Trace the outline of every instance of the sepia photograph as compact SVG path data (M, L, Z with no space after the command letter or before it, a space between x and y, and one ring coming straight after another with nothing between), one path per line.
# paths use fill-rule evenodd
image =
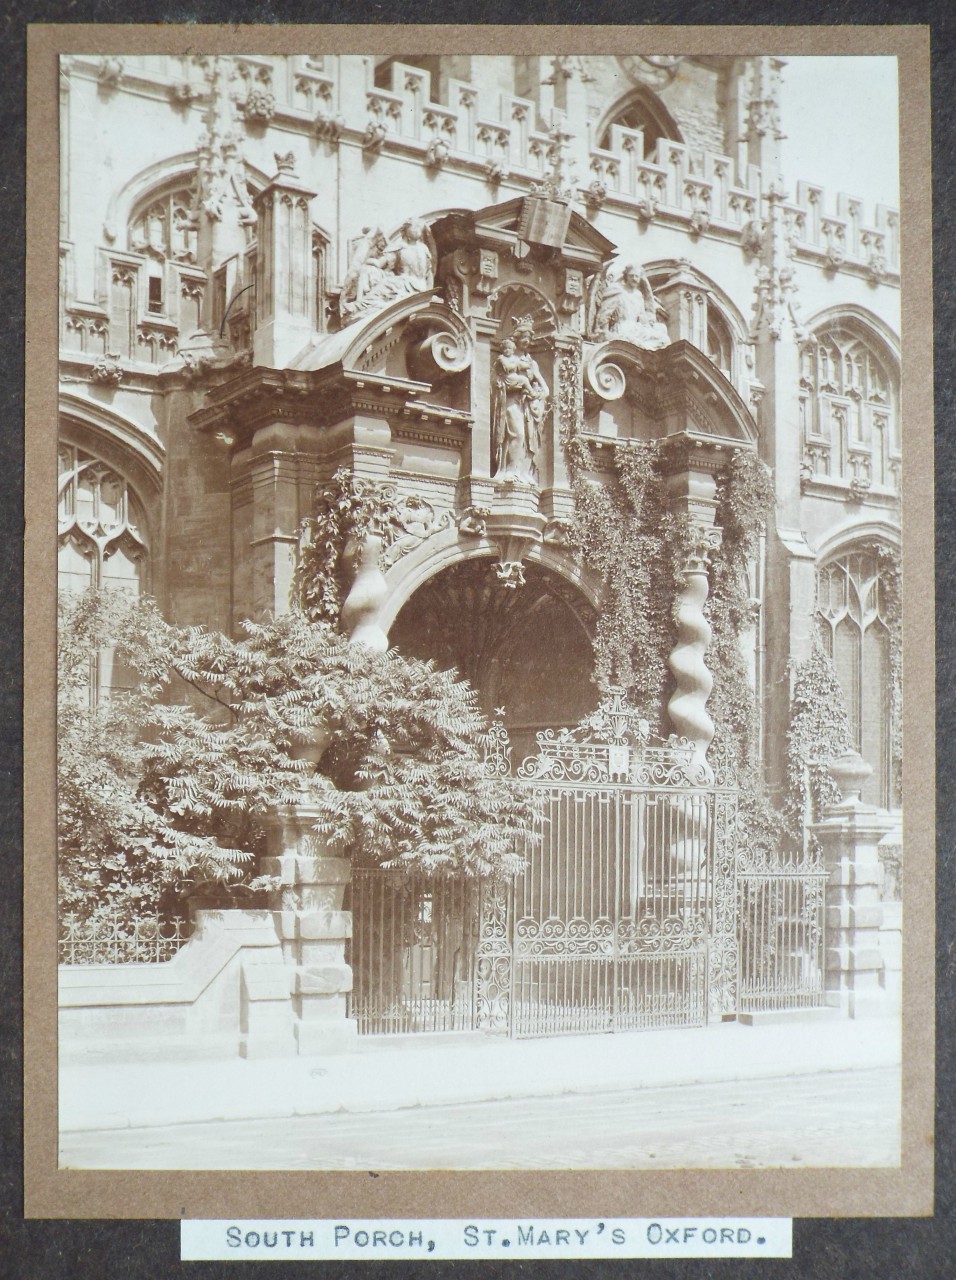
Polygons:
M63 53L59 58L57 749L58 1166L62 1170L395 1171L901 1169L904 849L903 436L902 301L898 58L884 54L445 52L327 53L308 27L299 52ZM933 492L908 468L906 500L931 505Z

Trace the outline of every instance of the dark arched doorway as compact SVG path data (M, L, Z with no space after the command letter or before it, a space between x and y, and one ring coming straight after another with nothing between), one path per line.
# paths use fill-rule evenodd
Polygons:
M511 589L498 581L489 558L465 561L440 572L415 592L398 615L390 631L390 643L406 656L434 660L441 668L454 668L476 688L482 710L491 719L501 707L516 760L533 751L535 734L543 729L572 726L595 707L597 696L592 681L594 611L584 596L557 574L539 564L524 565L525 584Z

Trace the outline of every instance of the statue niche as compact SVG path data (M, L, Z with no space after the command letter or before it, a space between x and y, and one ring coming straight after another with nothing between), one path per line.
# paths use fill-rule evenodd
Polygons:
M588 335L592 340L601 341L611 338L623 339L644 350L658 350L669 345L671 340L666 327L658 318L662 312L644 270L628 262L618 276L612 276L609 265L595 278L589 293L587 325Z
M550 390L529 350L534 338L532 321L526 317L515 324L511 337L503 339L493 370L491 414L494 478L530 485L538 483L537 456L541 447L541 431L550 398Z
M339 300L339 313L342 323L346 325L359 318L380 310L402 297L430 292L434 289L436 250L431 231L422 220L413 217L406 220L390 242L379 227L365 228L344 281Z

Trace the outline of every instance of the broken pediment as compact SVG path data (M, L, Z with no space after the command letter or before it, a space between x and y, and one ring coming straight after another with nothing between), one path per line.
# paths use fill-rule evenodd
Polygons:
M376 374L431 384L440 382L469 368L474 355L474 343L470 330L461 317L434 294L423 293L402 298L379 311L361 317L336 333L320 337L290 363L290 368L314 371L337 368L350 372Z
M525 285L543 295L566 329L581 332L583 305L589 281L616 252L616 246L566 203L543 195L531 195L473 212L455 212L437 220L431 227L438 256L438 279L445 295L464 315L482 317L486 312L489 298L503 288Z
M709 358L689 342L679 341L657 351L643 350L626 341L613 339L599 344L585 343L583 364L586 426L589 434L614 438L660 439L681 434L705 437L726 443L754 447L758 432L752 415L731 383Z
M536 251L559 254L567 266L577 266L591 274L617 253L616 245L596 229L566 202L539 195L530 195L487 207L472 213L456 212L438 220L431 226L440 258L456 249L474 249L482 247L510 253L520 261Z

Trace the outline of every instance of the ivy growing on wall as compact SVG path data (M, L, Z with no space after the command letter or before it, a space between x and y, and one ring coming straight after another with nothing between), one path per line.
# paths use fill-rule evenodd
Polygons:
M785 810L793 833L798 833L803 822L817 820L825 807L839 799L838 789L828 773L828 762L853 746L846 699L833 663L817 634L810 657L792 668L793 687L788 734L788 771ZM887 628L889 645L889 712L892 731L891 750L894 789L899 796L902 782L902 586L899 552L882 543L874 542L853 548L874 555L879 575L882 616Z
M585 473L594 466L575 404L561 401L562 444L577 503L572 538L586 564L598 573L605 587L605 602L595 636L594 680L602 691L610 684L622 684L643 716L660 728L669 675L667 660L675 642L673 602L682 585L688 533L685 519L672 512L658 467L659 442L628 441L615 447L614 476L598 486ZM742 781L757 785L757 708L739 639L752 625L754 603L748 590L750 564L757 552L760 534L773 509L773 486L769 470L751 451L740 451L736 453L718 482L716 523L723 529L722 545L712 554L707 615L713 631L708 664L715 678L707 709L715 725L715 744L728 752Z
M572 537L586 564L601 576L606 598L595 636L594 680L602 691L611 683L624 685L633 704L653 724L665 732L664 709L670 678L667 660L676 640L672 605L683 583L688 533L686 520L671 511L659 467L659 442L630 441L615 448L613 476L600 486L587 477L595 462L582 432L579 407L569 398L560 403L564 455L575 494L576 508ZM764 795L758 755L758 712L740 637L753 626L755 602L750 596L750 566L758 551L759 538L773 510L774 494L771 473L753 452L741 450L735 454L718 481L716 523L722 528L722 543L711 555L710 594L705 610L713 632L707 663L715 679L707 707L715 727L714 747L732 762L742 785L741 816L751 841L779 844L783 825Z
M755 784L758 776L758 711L741 644L741 636L753 626L755 604L749 589L749 568L757 554L760 535L772 513L774 496L770 471L751 451L738 451L718 483L716 522L723 530L721 546L712 556L710 575L710 596L705 610L713 631L708 664L715 681L707 707L715 726L715 745L728 749L740 779Z
M342 557L349 539L374 535L381 538L387 547L399 531L394 489L390 485L359 477L344 466L336 471L328 484L317 492L314 513L303 522L294 594L299 606L310 621L338 625L342 602Z
M882 543L875 543L873 547L879 566L883 597L884 619L888 629L889 641L891 743L891 754L894 790L898 796L902 796L903 722L903 661L902 567L899 551Z
M846 703L835 669L819 638L815 638L810 658L793 666L790 717L787 737L788 753L787 792L783 808L791 831L796 836L807 822L819 818L824 807L839 799L839 792L828 771L828 762L852 746Z
M660 727L660 716L668 675L667 658L675 640L672 607L685 532L683 522L668 509L664 485L656 466L658 451L657 442L630 442L615 449L615 475L599 486L579 474L574 478L575 510L571 539L587 565L599 575L604 585L604 601L594 639L594 681L603 693L610 684L626 687L630 701L643 717Z

